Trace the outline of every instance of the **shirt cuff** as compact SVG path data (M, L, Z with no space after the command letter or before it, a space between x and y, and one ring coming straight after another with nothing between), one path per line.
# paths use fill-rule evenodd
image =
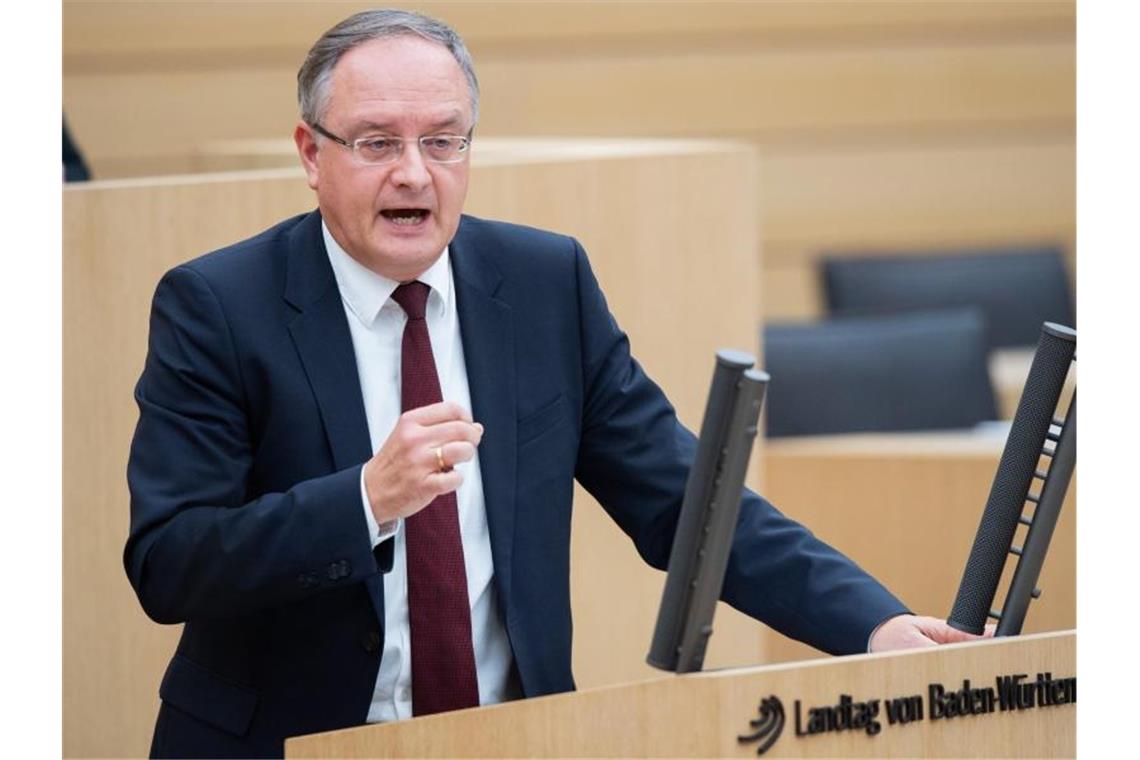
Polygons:
M395 536L399 531L402 520L396 519L379 524L373 514L364 481L364 470L362 466L360 478L360 490L362 503L373 549L384 541Z

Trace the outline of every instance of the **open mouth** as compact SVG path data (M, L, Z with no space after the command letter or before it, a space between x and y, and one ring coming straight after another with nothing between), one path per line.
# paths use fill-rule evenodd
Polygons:
M397 225L404 226L415 226L423 223L427 218L430 212L426 209L410 208L402 208L398 209L389 209L381 211L381 216Z

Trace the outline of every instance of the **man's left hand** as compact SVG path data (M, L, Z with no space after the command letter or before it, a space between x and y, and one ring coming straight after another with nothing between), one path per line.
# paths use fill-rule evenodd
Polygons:
M943 620L931 617L906 614L889 619L880 625L870 639L870 652L881 652L913 648L934 646L941 644L973 641L994 636L994 625L987 625L982 635L969 634L951 627Z

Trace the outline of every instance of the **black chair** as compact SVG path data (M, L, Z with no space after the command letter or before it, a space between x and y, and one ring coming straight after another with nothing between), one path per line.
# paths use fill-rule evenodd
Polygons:
M90 180L91 175L83 156L71 136L65 118L62 125L62 158L64 178L64 182L77 182Z
M1036 345L1043 321L1051 321L1075 327L1075 317L1067 273L1060 248L1045 247L997 250L945 252L929 255L824 257L823 266L824 287L829 315L836 316L973 306L984 310L988 327L987 342L990 348Z
M815 324L771 325L764 328L764 368L771 376L766 400L768 436L775 437L853 432L923 430L969 428L980 422L997 418L996 402L988 371L984 317L977 308L840 319Z

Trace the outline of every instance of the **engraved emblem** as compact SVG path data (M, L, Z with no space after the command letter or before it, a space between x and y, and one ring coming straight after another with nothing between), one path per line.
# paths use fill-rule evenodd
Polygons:
M760 742L756 755L762 755L774 744L781 734L785 721L784 707L778 697L772 695L759 702L758 717L749 721L753 732L737 736L739 743Z

